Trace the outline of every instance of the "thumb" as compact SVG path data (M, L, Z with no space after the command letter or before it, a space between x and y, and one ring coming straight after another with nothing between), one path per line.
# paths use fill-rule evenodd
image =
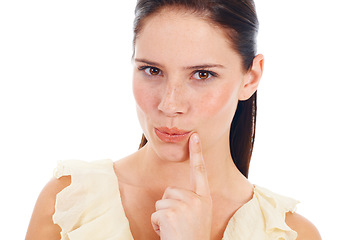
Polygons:
M201 196L210 196L210 193L208 181L205 164L203 159L201 145L199 135L195 133L191 135L189 143L190 163L190 175L192 187L194 192Z

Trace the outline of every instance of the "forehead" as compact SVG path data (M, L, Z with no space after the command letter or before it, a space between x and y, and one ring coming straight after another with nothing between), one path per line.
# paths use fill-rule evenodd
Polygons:
M236 51L232 48L228 38L224 29L211 23L209 20L194 13L188 12L184 10L179 10L165 9L145 19L141 30L135 42L135 57L143 57L162 62L176 61L176 63L187 64L191 63L196 64L209 61L225 63L233 61L242 61Z

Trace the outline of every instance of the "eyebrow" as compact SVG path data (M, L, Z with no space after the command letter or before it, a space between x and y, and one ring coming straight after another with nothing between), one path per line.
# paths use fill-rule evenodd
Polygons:
M185 69L199 69L214 68L226 68L223 65L219 64L204 64L202 65L198 65L185 67Z
M187 66L183 68L186 69L198 69L215 68L226 68L223 65L219 64L200 64L202 65ZM160 64L155 62L144 59L134 58L135 62L141 62L152 66L157 67L163 68L163 65Z
M164 67L160 64L152 61L151 61L144 59L135 58L135 62L141 62L146 64L149 65L162 68Z

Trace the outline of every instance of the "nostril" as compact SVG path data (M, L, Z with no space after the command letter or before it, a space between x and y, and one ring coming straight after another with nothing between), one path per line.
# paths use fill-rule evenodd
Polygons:
M166 103L160 103L160 106L159 104L158 109L166 115L169 116L175 116L181 114L183 114L183 112L180 108L179 105L170 104Z
M184 101L182 98L182 96L180 96L173 91L169 92L167 92L162 99L158 106L158 109L166 115L169 116L176 116L185 112L186 108Z

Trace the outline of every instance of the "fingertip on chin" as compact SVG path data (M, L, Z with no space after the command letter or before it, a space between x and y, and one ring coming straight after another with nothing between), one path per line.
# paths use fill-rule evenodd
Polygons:
M191 135L190 140L189 146L190 150L190 154L193 153L197 153L201 152L201 145L199 135L196 133L195 133Z
M197 144L200 142L199 135L197 133L193 133L191 136L190 140L194 143Z

